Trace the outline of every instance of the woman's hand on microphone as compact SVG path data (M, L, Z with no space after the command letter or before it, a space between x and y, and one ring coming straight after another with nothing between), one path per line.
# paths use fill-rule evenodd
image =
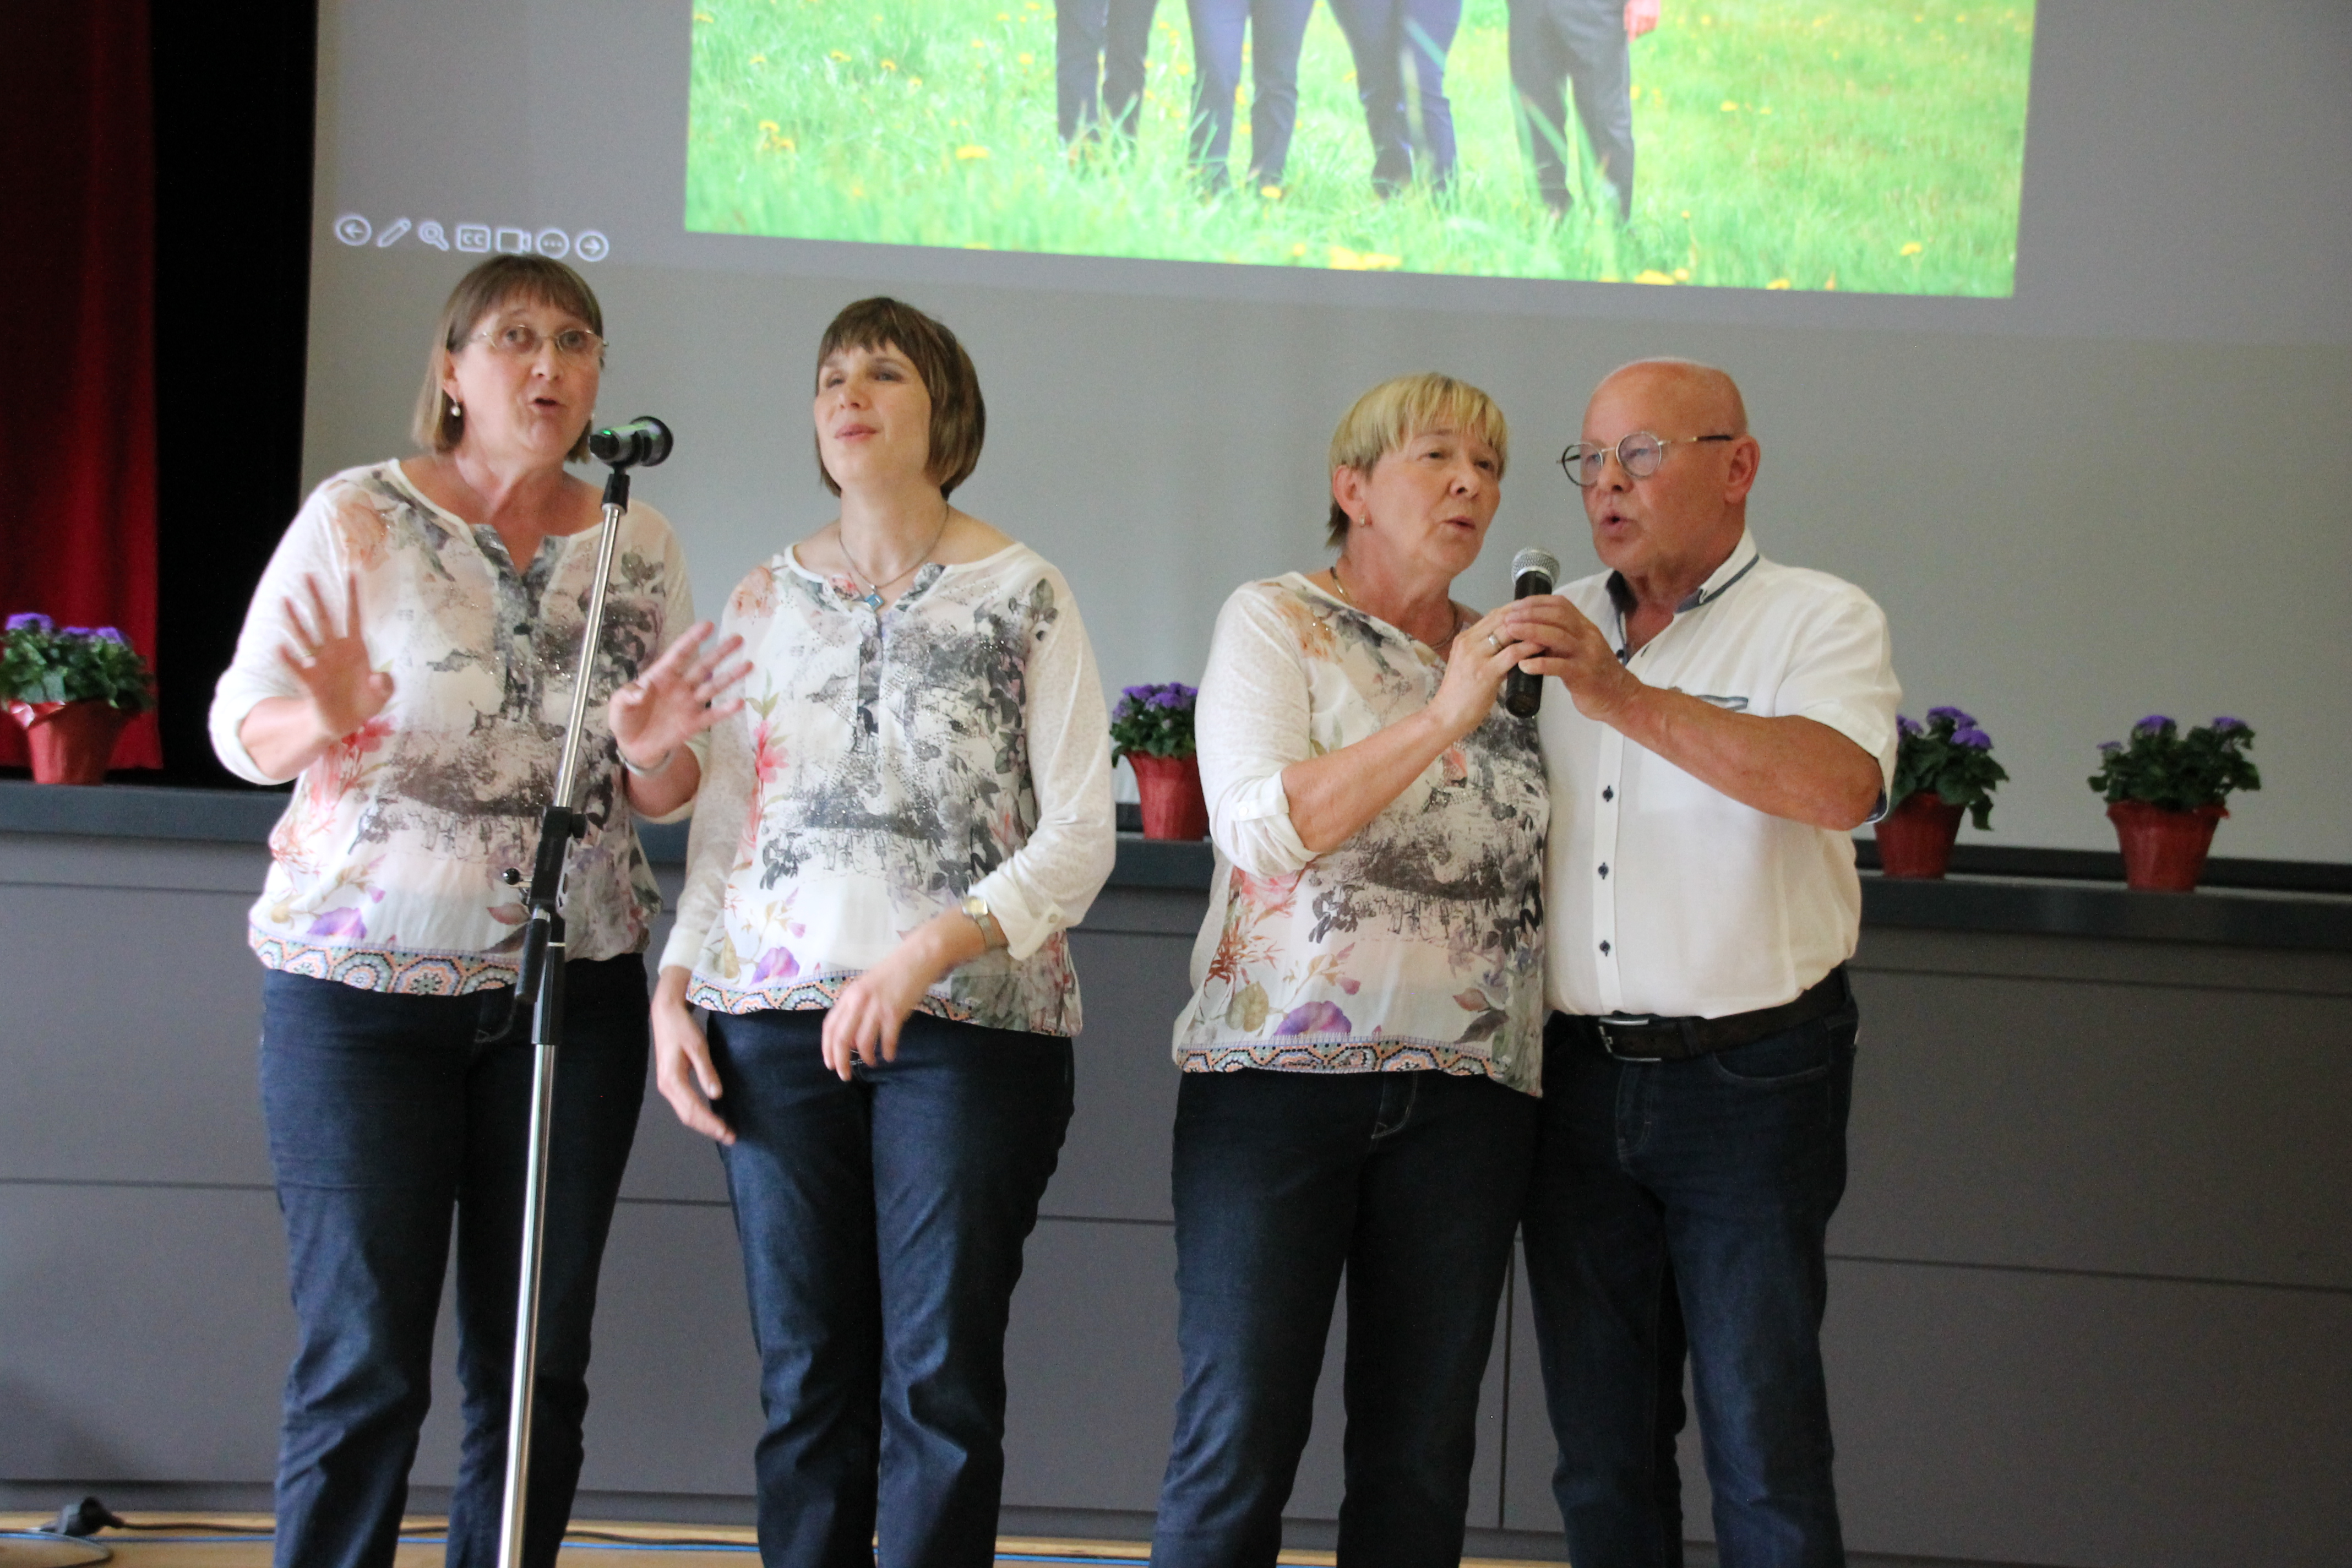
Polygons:
M290 778L382 712L394 692L392 677L371 667L363 632L357 576L347 576L344 608L340 623L315 577L302 579L309 610L291 596L280 602L291 640L278 648L278 658L302 689L303 696L268 699L258 702L239 725L239 738L257 765L275 778Z
M1514 637L1509 628L1509 605L1463 627L1452 643L1442 684L1428 709L1452 742L1477 729L1491 713L1503 683L1520 662L1543 651L1539 644Z

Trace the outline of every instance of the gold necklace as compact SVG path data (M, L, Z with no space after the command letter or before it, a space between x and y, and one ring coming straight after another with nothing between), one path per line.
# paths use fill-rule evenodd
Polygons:
M836 523L837 544L844 557L856 576L865 578L869 585L861 601L877 612L884 607L883 591L908 576L927 563L952 518L952 505L943 499L943 514L941 523L914 563L887 581L877 580L856 559L846 545L846 530Z

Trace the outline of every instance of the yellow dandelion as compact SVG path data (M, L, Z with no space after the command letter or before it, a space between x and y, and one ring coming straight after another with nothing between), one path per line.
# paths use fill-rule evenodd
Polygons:
M960 161L973 161L988 159L992 154L986 147L975 144L966 144L956 148L954 156Z
M865 198L866 191L862 183L853 183L848 189L848 195L854 200L861 200Z
M910 89L919 89L922 85L922 79L919 77L909 77L907 83Z
M1024 67L1031 66L1035 62L1033 53L1024 52L1016 56L1018 63Z
M1772 280L1766 285L1767 290L1786 290L1792 289L1792 282L1789 278L1781 277Z
M894 72L898 68L895 60L885 58L879 61L879 66L882 69Z
M692 21L698 24L714 24L716 19L714 16L708 13L698 11L692 14Z
M1263 199L1269 201L1281 201L1285 195L1284 187L1278 184L1269 184L1261 187L1258 193Z
M1721 111L1728 113L1737 112L1740 106L1736 100L1726 100L1720 104Z
M759 122L759 129L772 134L778 132L781 129L779 122L770 120L764 120Z
M829 57L832 60L842 63L848 63L851 58L848 54L837 49L829 52Z
M1701 26L1711 26L1715 24L1711 14L1702 14L1700 19Z
M1837 289L1836 274L1833 270L1829 276L1823 286L1825 290L1833 291Z
M1689 280L1692 275L1689 268L1682 267L1674 269L1674 278L1678 282L1685 282Z
M1641 84L1636 83L1629 85L1628 93L1629 101L1638 100L1643 89Z
M1637 273L1633 280L1638 284L1672 286L1676 280L1671 274L1653 268L1646 268Z
M751 65L763 65L769 62L765 54L755 54L751 57L748 63Z
M1760 108L1758 111L1759 114L1768 116L1773 114L1773 110L1769 105Z
M1922 254L1925 246L1919 242L1914 241L1906 243L1900 247L1899 254L1903 257L1911 257Z
M1294 258L1303 258L1307 255L1308 247L1303 242L1293 244L1290 249L1290 255Z
M995 15L995 20L999 22L1009 22L1011 18L1008 13L1000 12Z
M1328 266L1334 269L1360 270L1364 268L1363 258L1350 247L1336 244L1328 247Z
M976 49L985 49L986 46L984 40L975 39L971 41L971 47Z
M1243 86L1237 84L1234 92L1234 101L1237 109L1246 105L1245 89Z

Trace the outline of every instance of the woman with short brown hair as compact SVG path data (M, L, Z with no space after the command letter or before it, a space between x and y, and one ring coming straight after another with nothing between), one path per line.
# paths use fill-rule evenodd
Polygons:
M992 1558L1003 1466L1003 1343L1011 1295L1070 1113L1079 996L1066 937L1110 871L1113 850L1107 720L1092 653L1066 581L1048 563L948 499L977 464L985 419L971 362L946 327L899 301L870 299L847 307L824 334L813 409L821 478L842 500L837 520L751 571L722 617L752 662L744 710L716 729L676 930L663 958L654 1012L657 1084L684 1123L720 1142L746 1271L767 1426L756 1449L761 1548L766 1563L871 1568L877 1549L885 1568L985 1566Z

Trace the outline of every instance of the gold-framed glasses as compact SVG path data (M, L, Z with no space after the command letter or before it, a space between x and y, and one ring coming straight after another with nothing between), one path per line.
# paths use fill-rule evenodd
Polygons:
M1580 488L1598 482L1612 452L1628 478L1641 480L1655 474L1663 463L1666 449L1673 445L1731 441L1738 437L1728 433L1664 439L1649 431L1634 431L1624 436L1614 446L1581 442L1569 446L1558 459L1568 478Z

